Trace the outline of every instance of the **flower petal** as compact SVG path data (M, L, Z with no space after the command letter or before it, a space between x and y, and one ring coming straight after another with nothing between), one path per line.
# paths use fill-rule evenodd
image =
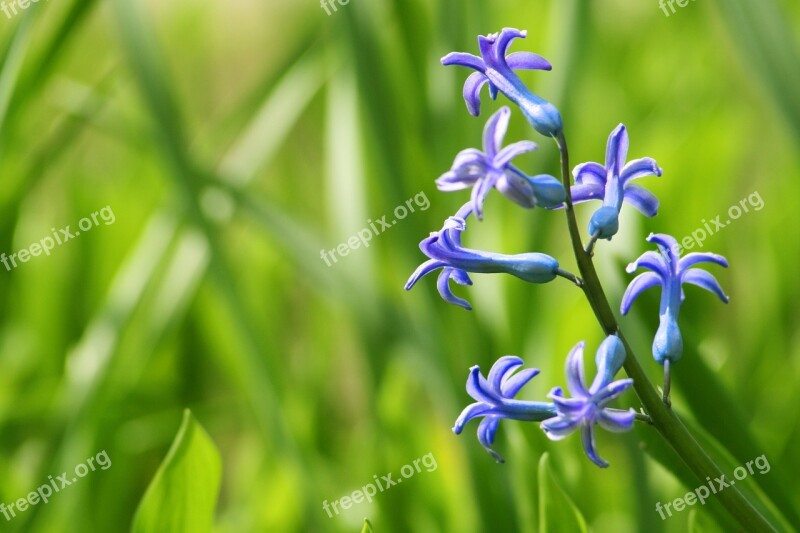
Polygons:
M490 416L483 419L479 425L477 430L478 440L484 447L494 458L499 463L504 463L504 459L496 452L491 447L494 441L501 417L497 416Z
M628 162L622 170L621 177L623 184L633 180L648 176L655 176L660 177L663 173L662 169L659 167L654 159L647 157L638 159Z
M480 97L480 93L484 85L489 81L485 74L481 72L474 72L466 79L463 89L463 96L470 114L474 116L479 116L481 104Z
M453 65L462 66L474 69L480 72L485 71L486 65L482 59L472 54L459 52L453 52L448 54L441 59L441 64L445 66L449 66Z
M593 183L584 183L580 184L572 185L570 189L573 204L581 203L586 201L598 199L603 199L605 190L604 185Z
M576 430L579 426L580 420L561 416L548 419L542 422L540 426L550 440L557 441L566 437Z
M470 368L470 373L467 380L466 387L467 393L473 398L479 402L483 402L492 405L497 405L502 403L502 398L494 391L491 388L486 380L480 372L479 368L477 365Z
M577 184L595 184L604 187L606 182L607 174L607 169L600 164L595 162L588 162L576 166L573 170L573 175Z
M498 152L493 161L495 168L505 168L511 161L511 160L522 154L536 150L538 147L536 143L529 141L520 141L509 145L508 145Z
M572 349L567 358L566 370L567 384L572 396L585 397L590 396L585 386L584 369L583 360L584 354L585 342L580 342Z
M647 238L648 242L656 243L665 259L667 264L672 272L677 272L679 256L678 252L679 246L675 238L666 234L657 234L651 233Z
M663 280L667 280L670 274L670 270L663 257L657 253L652 251L647 251L640 256L637 260L627 266L626 271L631 274L641 267L650 269L659 275Z
M598 424L605 430L613 432L623 432L631 429L635 420L635 411L632 409L627 411L614 409L604 409L600 411L598 419Z
M608 173L614 176L620 176L626 160L629 146L629 139L626 128L622 123L610 134L608 141L606 156L606 162L605 167Z
M447 267L447 263L437 260L431 259L420 265L410 277L405 286L405 290L410 290L416 283L420 279L429 273L439 268Z
M504 173L498 180L495 186L498 191L516 204L526 208L534 208L537 204L533 187L528 178L512 167Z
M458 297L454 295L449 286L449 281L453 274L458 269L449 268L445 268L440 274L437 280L437 287L438 291L444 300L449 303L455 305L465 308L467 310L472 310L470 303L466 300Z
M648 217L653 217L657 215L659 205L659 201L656 196L649 191L642 187L634 184L630 184L624 187L624 199L637 209L643 214Z
M516 28L503 28L498 37L494 49L495 56L498 61L503 60L504 62L508 48L513 40L519 38L525 38L527 35L527 31L515 29Z
M510 107L504 106L491 116L484 127L483 140L483 145L487 160L493 161L501 147L506 134L511 114Z
M493 391L500 393L502 383L507 374L512 373L517 368L523 365L524 363L522 359L516 356L507 355L500 358L494 363L487 377L488 382Z
M723 256L712 253L690 253L683 257L678 264L678 272L686 272L691 267L700 263L711 263L719 265L726 268L729 266L727 259Z
M487 416L491 413L497 412L496 410L492 405L481 402L477 402L469 405L461 412L452 429L455 434L460 434L463 430L464 426L471 420L477 417L483 416Z
M593 401L600 407L604 407L609 403L619 397L633 385L633 379L627 378L614 381L594 394Z
M535 53L527 52L515 52L506 56L506 61L509 67L514 70L541 70L548 71L552 70L552 66L549 61Z
M606 468L610 465L597 455L596 451L594 435L594 425L586 425L581 428L581 438L583 447L588 457L598 466L602 468Z
M688 283L703 288L716 295L719 299L725 303L729 303L729 298L724 292L716 278L713 275L706 271L698 268L691 268L693 269L686 270L683 275L683 282Z
M632 304L644 291L652 287L658 286L662 284L662 278L656 272L646 272L639 275L630 282L623 296L620 309L622 315L626 315L629 311Z
M525 384L526 384L534 377L539 374L539 370L534 368L522 369L513 376L506 376L501 383L500 392L503 397L509 398L513 398Z

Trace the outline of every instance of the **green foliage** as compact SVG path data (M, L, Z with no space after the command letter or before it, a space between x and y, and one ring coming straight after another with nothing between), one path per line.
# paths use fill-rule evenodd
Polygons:
M187 409L181 426L168 453L143 497L135 516L132 528L132 533L204 533L212 530L222 470L221 458L213 441Z

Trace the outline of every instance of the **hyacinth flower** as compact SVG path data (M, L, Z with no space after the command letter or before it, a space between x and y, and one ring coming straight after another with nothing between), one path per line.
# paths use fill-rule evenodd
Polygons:
M559 180L552 176L546 175L529 177L512 165L511 161L517 156L537 149L537 145L530 141L521 141L502 148L502 143L508 128L511 112L508 107L503 107L487 120L483 135L483 151L472 148L461 151L456 157L451 170L440 177L436 182L438 189L442 191L454 191L472 187L471 199L476 217L482 220L484 200L493 187L522 207L531 208L536 206L554 207L564 202L566 197L565 189Z
M647 217L653 217L658 213L659 201L654 195L642 187L631 182L636 179L647 176L662 176L662 171L654 160L648 157L634 160L626 163L629 145L629 138L626 127L620 124L608 137L605 166L599 163L591 162L578 165L573 172L576 184L571 189L573 204L598 199L604 203L592 216L588 228L590 239L586 252L591 253L597 240L602 239L610 240L619 231L619 217L623 202L627 201Z
M449 303L471 310L471 305L465 300L454 295L449 286L450 278L460 285L473 285L468 273L503 273L512 275L531 283L548 283L560 275L580 285L580 280L572 274L560 269L558 261L549 255L538 253L526 253L514 255L508 255L463 248L461 241L461 234L466 228L466 219L472 212L472 203L466 203L454 216L447 219L441 231L432 233L420 243L420 248L430 259L418 267L405 285L405 290L410 290L417 281L434 270L442 269L437 282L438 290L443 299Z
M700 263L713 263L727 268L728 263L725 257L711 253L690 253L680 259L678 242L672 237L664 234L651 234L646 240L656 243L660 253L648 251L627 267L627 273L633 273L637 268L642 267L650 270L633 279L626 290L621 303L621 314L627 314L634 300L647 289L657 286L662 288L660 308L660 324L653 343L653 356L657 362L665 367L664 401L669 403L670 365L680 359L683 349L683 342L678 323L679 312L685 297L682 285L688 283L703 288L714 294L726 304L729 299L714 276L703 269L691 267Z
M499 423L503 418L524 421L541 421L556 415L555 404L549 403L515 400L514 397L524 385L539 373L538 369L524 369L515 374L516 370L523 365L523 361L517 356L506 356L499 359L492 367L486 378L481 374L478 366L473 366L470 370L466 387L468 394L477 401L464 408L453 428L454 434L461 434L465 425L474 418L484 417L477 429L478 440L491 455L500 463L504 462L503 458L492 449Z
M550 103L532 93L524 84L514 71L519 70L551 70L552 66L547 60L536 54L528 52L518 52L506 55L509 46L514 39L527 37L527 32L505 27L499 34L492 34L478 37L480 57L468 53L454 52L442 58L441 63L446 66L455 65L467 67L476 71L467 78L464 86L463 95L469 112L476 117L480 112L480 93L484 85L488 84L491 98L495 99L499 91L518 106L528 121L538 133L550 137L560 137L563 127L562 119L557 109Z
M557 413L556 417L543 421L541 426L548 438L559 441L580 428L583 448L590 460L600 467L604 468L609 466L596 452L594 432L596 425L613 432L622 432L631 429L636 418L635 410L620 410L607 407L610 402L617 398L634 384L632 379L624 379L612 381L624 362L626 354L623 344L617 336L611 335L604 340L596 354L597 375L588 389L585 383L583 365L585 342L578 343L569 354L566 366L567 384L572 397L565 397L561 388L557 387L548 395L554 402Z

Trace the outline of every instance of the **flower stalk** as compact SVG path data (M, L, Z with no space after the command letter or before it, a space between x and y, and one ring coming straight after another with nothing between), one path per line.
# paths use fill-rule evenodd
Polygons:
M721 477L723 473L683 424L669 405L663 402L654 386L649 381L619 326L600 282L590 253L583 246L574 210L571 192L569 153L566 138L562 130L553 136L560 151L562 181L567 195L565 206L567 223L574 254L582 280L582 288L601 327L606 335L616 334L622 342L627 354L623 368L634 383L633 387L647 412L653 425L692 471L701 480ZM720 502L746 531L760 532L776 531L736 486L716 494Z

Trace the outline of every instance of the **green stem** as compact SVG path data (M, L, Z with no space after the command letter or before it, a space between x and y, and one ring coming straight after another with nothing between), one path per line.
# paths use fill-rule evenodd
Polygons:
M662 401L657 391L648 379L620 328L600 282L590 254L584 249L575 215L570 191L571 181L568 149L565 137L562 132L555 140L560 150L562 181L567 193L565 212L574 253L583 282L583 289L595 315L606 335L616 334L622 342L627 352L624 368L628 376L634 380L634 389L651 418L653 425L703 484L720 477L724 474L685 427L672 409ZM776 531L774 527L767 521L737 487L731 486L717 493L716 497L747 532Z

